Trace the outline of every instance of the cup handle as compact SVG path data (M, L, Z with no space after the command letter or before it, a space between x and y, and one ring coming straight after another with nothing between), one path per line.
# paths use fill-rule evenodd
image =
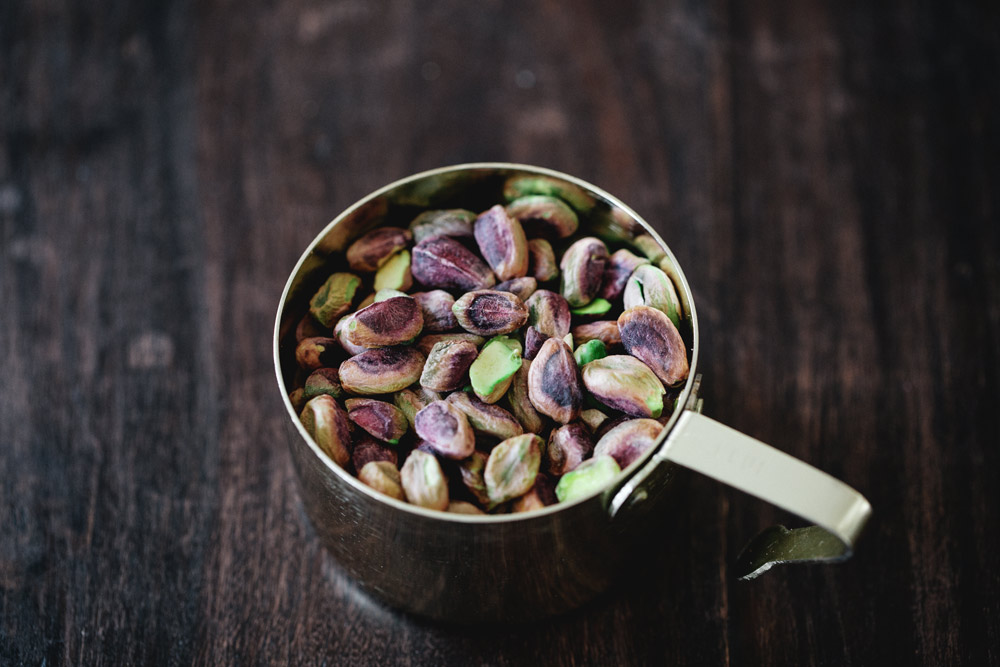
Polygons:
M768 527L749 543L737 559L736 568L740 579L752 579L778 564L797 562L834 562L848 559L871 513L871 506L859 492L829 475L764 443L692 410L683 411L664 444L653 457L657 464L669 461L703 474L769 502L817 525L790 530L780 526ZM612 508L620 507L636 488L628 483L612 501Z

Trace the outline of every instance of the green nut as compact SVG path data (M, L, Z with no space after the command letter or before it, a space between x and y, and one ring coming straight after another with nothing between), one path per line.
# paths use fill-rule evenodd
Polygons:
M311 371L324 367L328 367L336 364L340 355L340 346L336 339L327 337L304 338L296 347L295 354L296 361L302 370Z
M376 291L387 289L399 290L404 292L412 287L413 281L411 271L411 256L409 250L401 250L389 258L377 271L374 278L374 287Z
M484 477L487 460L487 456L478 450L473 452L471 456L458 462L458 467L462 483L483 507L490 507L490 501Z
M604 405L632 416L640 417L657 418L662 414L664 389L660 381L649 367L637 358L627 355L613 355L592 361L583 366L581 372L584 385L591 395Z
M414 425L414 420L416 413L434 401L438 400L442 397L435 392L427 390L421 387L417 390L407 388L396 392L393 396L394 405L402 411L412 429Z
M624 248L618 250L611 254L606 265L601 286L598 292L598 296L612 302L617 301L621 299L628 280L637 267L650 263L647 259L639 256Z
M530 195L544 195L556 198L567 203L580 213L588 213L595 205L595 199L582 188L574 184L553 177L533 174L523 174L509 177L504 185L503 196L509 202Z
M524 432L540 434L545 427L545 420L535 409L530 400L528 393L528 376L532 361L526 358L522 360L522 365L515 374L506 395L507 400L513 413L523 428Z
M686 346L676 327L664 312L648 306L635 306L622 313L617 320L622 343L629 354L644 362L667 387L675 386L687 378L689 371Z
M502 206L496 205L478 216L474 225L474 237L482 255L499 281L503 281L527 275L529 262L527 239L521 224L517 219L510 216Z
M634 217L618 207L610 207L602 206L595 209L590 216L590 229L595 235L609 243L630 243L637 235L645 233L642 226Z
M574 422L553 430L546 445L544 458L547 472L555 476L561 476L575 469L586 459L590 457L594 450L594 445L590 430L582 422Z
M598 441L595 447L594 456L611 456L623 470L627 467L653 446L663 429L663 425L655 419L631 419L623 422L608 430Z
M537 280L531 276L525 276L516 278L500 283L493 288L497 291L509 292L515 295L523 302L527 300L537 289Z
M547 240L542 238L536 238L528 241L529 266L529 275L541 282L552 280L558 277L559 269L551 243Z
M445 511L449 504L448 484L440 465L436 458L432 455L419 449L414 449L407 458L401 470L401 482L406 498L409 503L431 509Z
M452 310L459 325L468 332L484 336L493 336L512 332L524 325L528 318L528 307L513 293L493 290L477 290L465 294L454 303Z
M561 272L561 293L571 307L580 307L586 305L595 298L601 285L608 256L607 248L602 241L594 237L585 237L572 244L563 255L560 264Z
M339 379L339 374L337 368L321 368L312 372L307 378L304 385L304 396L305 400L310 400L318 395L327 394L335 398L340 398L343 392L342 386Z
M527 324L535 328L537 332L547 337L562 338L570 332L571 320L570 307L565 298L558 293L543 289L535 291L525 304L528 310Z
M412 234L407 230L395 227L379 227L368 232L349 246L346 252L346 258L351 269L358 272L372 273L376 271L396 253L406 248L412 239Z
M621 343L621 338L617 321L603 320L601 321L591 322L579 325L571 329L574 340L578 346L583 344L590 340L599 340L604 344L606 348L610 348Z
M372 461L365 464L358 473L358 477L361 482L381 493L404 502L406 498L403 488L401 474L394 464L387 461Z
M420 379L421 387L437 392L446 392L453 391L464 385L469 367L479 354L477 347L473 343L466 341L446 341L435 344L428 355Z
M607 354L606 348L602 341L598 339L592 339L578 346L574 353L574 357L578 366L582 367L587 364L593 361L605 358Z
M350 273L339 272L331 275L323 284L310 301L310 313L319 324L332 329L338 318L349 311L357 290L361 283L360 277Z
M418 292L411 295L419 304L423 318L423 331L434 333L445 332L456 328L458 324L452 311L455 300L451 294L443 290L433 290L425 292Z
M667 255L662 246L650 234L638 234L632 241L633 246L649 259L653 264L657 263Z
M307 432L316 444L339 466L345 467L351 458L350 450L351 440L350 428L347 415L335 399L328 395L320 395L307 402L300 415L300 421Z
M611 456L599 456L595 453L594 457L585 461L572 471L562 476L556 487L556 495L560 503L568 502L589 496L607 487L622 470L616 461Z
M478 435L482 435L503 440L524 433L523 428L513 414L498 405L485 403L473 395L465 392L455 392L448 396L447 401L464 413L474 431Z
M407 342L415 338L421 332L423 325L423 317L419 305L416 300L408 296L399 296L380 301L358 311L345 326L345 334L349 342L369 348L392 346Z
M607 314L612 309L612 304L607 300L601 297L597 297L587 304L578 308L574 308L570 311L573 315L584 316L599 316Z
M545 341L531 365L528 378L529 399L537 411L550 417L559 423L566 424L579 418L582 409L583 395L578 369L572 353L565 342L556 338L551 338Z
M460 341L466 341L471 343L477 347L481 347L486 341L485 337L470 333L463 332L455 333L428 334L420 337L415 343L415 347L422 352L425 356L429 354L432 348L439 342Z
M459 238L464 237L471 238L473 234L472 224L476 217L474 212L462 209L452 209L450 210L436 210L426 211L417 216L409 225L414 240L417 244L426 239L442 236Z
M409 424L404 413L392 404L380 400L365 398L353 398L345 400L345 405L349 419L375 438L396 445L408 429Z
M543 442L536 434L523 434L502 441L493 448L487 460L484 476L487 491L491 504L495 506L527 493L533 486L540 467Z
M340 365L339 374L342 386L348 393L366 395L389 394L402 390L418 381L426 358L418 350L408 347L387 347L368 350L346 360Z
M485 403L495 403L504 395L511 383L513 376L522 364L521 345L517 340L501 335L493 338L484 345L479 355L469 368L470 381L474 392Z
M643 265L636 268L628 280L623 295L623 305L626 310L640 305L652 307L665 313L676 327L680 327L680 315L681 309L680 302L673 284L669 277L659 268L649 265Z
M465 414L453 404L443 400L438 400L419 411L414 418L414 427L417 434L436 452L447 458L456 459L464 459L471 455L475 448L475 437L474 432Z

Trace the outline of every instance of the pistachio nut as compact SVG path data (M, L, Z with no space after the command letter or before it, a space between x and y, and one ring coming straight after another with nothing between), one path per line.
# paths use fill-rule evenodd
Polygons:
M422 331L423 319L419 304L410 296L397 296L375 303L355 313L345 327L345 334L349 342L369 348L392 346L407 342L415 338Z
M432 391L441 392L453 391L459 388L465 383L469 367L479 354L477 347L473 343L466 341L444 341L434 345L427 357L420 379L421 386Z
M412 429L414 425L415 414L432 402L441 398L437 392L430 391L421 387L418 389L403 389L397 392L393 396L394 405L402 411Z
M531 276L524 276L505 281L495 286L494 290L512 293L523 301L525 301L534 293L537 288L537 280Z
M312 371L319 368L332 366L338 363L340 356L339 345L336 339L327 337L304 338L296 347L295 354L296 361L300 368L307 371Z
M474 431L478 435L483 435L502 440L524 433L523 428L513 414L498 405L485 403L467 392L454 392L448 396L447 401L464 413Z
M433 237L420 242L412 249L411 268L413 277L423 285L430 288L455 289L466 291L491 288L496 282L496 278L488 266L478 257L460 243L448 237Z
M340 365L339 374L343 388L349 393L366 395L389 394L399 391L418 381L426 358L416 349L409 347L386 347L367 350L346 360Z
M537 435L528 433L512 437L501 442L494 447L489 455L484 473L484 479L491 504L495 506L527 493L533 485L540 468L542 440Z
M349 246L346 252L346 260L353 271L370 273L377 271L391 256L407 247L412 239L412 234L407 230L395 227L380 227L370 231L362 236Z
M464 501L451 500L447 508L447 512L452 513L474 515L482 515L486 513L472 503Z
M389 258L377 271L374 278L374 289L377 291L385 289L391 289L405 291L410 289L413 284L411 269L411 253L407 250L400 250Z
M621 343L621 338L617 321L603 320L578 325L572 328L571 332L577 345L581 345L587 341L596 339L604 343L606 348L610 348Z
M382 302L394 297L407 297L411 296L404 291L392 288L380 288L372 296L372 301L365 305L370 305L373 303ZM359 310L363 307L359 305L358 310Z
M352 462L356 471L360 471L367 463L374 461L382 461L391 463L393 467L398 467L398 452L393 448L367 435L355 436L354 446L352 454Z
M462 484L476 499L482 506L486 507L490 505L490 501L484 477L487 460L487 455L479 451L475 451L468 457L458 462L458 467Z
M600 297L596 297L586 305L572 309L570 314L588 318L595 318L607 314L612 308L612 304L607 300Z
M456 328L458 324L452 311L455 300L451 294L443 290L432 290L425 292L418 292L411 295L417 302L420 307L423 318L423 331L435 333L445 332Z
M628 280L623 295L623 306L625 310L641 305L652 307L665 313L676 327L680 327L680 302L673 284L669 277L659 268L649 265L643 265L636 268Z
M294 411L297 413L301 412L307 400L304 394L304 389L300 387L289 393L288 397Z
M443 400L438 400L419 411L415 416L414 423L416 434L438 453L447 458L456 459L463 459L471 455L475 449L475 435L465 414L454 405Z
M295 333L295 338L296 344L306 338L314 337L329 336L331 328L320 325L308 311L299 321L296 326Z
M544 342L551 337L540 332L537 328L530 326L525 329L524 338L524 359L535 359Z
M540 434L546 426L543 418L535 409L530 400L528 393L528 380L529 370L532 363L530 359L522 359L522 365L515 374L506 395L511 410L523 428L524 432Z
M300 415L300 420L306 431L317 445L339 466L345 467L350 460L351 435L347 415L335 399L328 395L320 395L307 402Z
M404 463L400 472L401 482L407 501L412 504L436 510L446 510L449 504L449 498L447 481L439 463L435 456L419 449L414 449L409 455Z
M553 430L550 435L545 450L545 469L554 476L561 476L571 471L577 467L586 459L590 457L594 450L594 445L590 430L581 422L573 422Z
M591 229L595 235L609 243L627 243L632 241L637 235L645 233L640 223L621 208L615 207L600 206L595 208L590 217Z
M359 303L357 309L360 310L374 303L376 299L376 292L371 292L363 299Z
M502 397L509 387L514 375L522 363L521 352L521 344L515 339L500 335L489 340L483 347L479 355L469 368L469 375L472 389L481 400L487 403L495 403Z
M581 372L583 383L590 394L603 404L632 416L640 417L657 418L662 414L664 389L660 381L649 367L637 358L627 355L613 355L592 361L582 367Z
M581 412L581 421L590 429L591 433L596 433L601 426L609 417L602 410L594 408L586 409Z
M559 294L548 290L541 289L534 292L525 303L528 310L528 317L527 322L540 333L550 337L562 338L570 332L571 320L570 307L565 298Z
M591 339L580 345L574 351L574 357L579 367L581 367L593 361L605 358L607 354L606 348L602 341L598 339Z
M536 238L528 241L529 266L529 275L541 282L552 280L558 277L559 269L551 243L547 240L542 238Z
M545 195L567 203L580 213L588 213L595 205L595 199L581 187L553 177L531 174L510 176L504 184L503 195L506 200L510 202L529 195Z
M361 482L381 493L404 502L406 498L402 484L402 478L400 472L395 465L386 461L371 461L359 470L358 477Z
M337 323L334 328L334 335L341 348L351 356L359 354L367 350L365 346L353 344L347 337L347 326L353 318L353 314L343 316Z
M421 336L415 343L415 347L425 355L428 355L433 347L439 342L458 341L466 341L471 343L477 347L481 347L486 341L485 337L470 333L463 332L459 333L452 333L430 334Z
M481 254L493 271L499 281L503 281L527 275L529 261L527 242L523 228L518 220L508 215L503 206L495 205L478 216L474 224L474 236Z
M354 274L342 272L331 274L311 299L309 312L316 321L328 328L332 328L338 318L349 311L357 290L361 283L360 278Z
M629 353L646 364L667 387L674 386L687 378L689 370L686 347L677 329L665 313L649 306L635 306L622 313L618 319L618 326L621 336L621 342Z
M644 255L653 263L656 264L666 256L666 253L662 246L650 234L638 234L632 241L632 245Z
M462 209L452 209L450 210L437 210L425 211L414 218L409 227L415 242L419 243L426 239L442 236L451 237L466 237L471 238L473 234L472 224L476 217L474 212Z
M616 461L611 456L599 456L595 453L594 457L585 461L572 471L562 476L557 485L555 492L559 502L564 503L588 496L607 487L622 470Z
M583 395L577 365L569 346L562 340L550 337L542 346L532 363L529 371L528 384L529 399L537 411L550 417L560 423L565 424L577 420L582 409Z
M621 424L636 418L622 414L613 414L613 415L604 420L594 432L594 437L595 441L599 441L607 432Z
M510 508L512 513L519 513L542 509L547 506L558 502L554 491L555 485L551 478L543 473L539 473L536 477L535 481L531 489L526 493L513 501Z
M337 398L341 397L343 390L339 378L338 368L321 368L312 372L307 378L304 385L304 396L306 400L310 400L315 397L322 394L327 394Z
M517 199L508 204L506 208L507 214L519 221L527 234L533 237L544 237L555 240L566 238L574 234L579 226L579 221L576 213L563 201L554 197L543 195L529 195Z
M606 265L601 286L598 292L598 296L612 302L617 301L622 298L626 283L637 267L650 263L648 259L636 255L627 249L622 248L611 254Z
M528 310L525 304L513 293L491 290L477 290L466 293L455 302L452 310L460 326L467 331L484 336L493 336L512 332L524 325L528 318Z
M600 288L609 253L604 243L595 237L585 237L572 244L563 255L560 264L561 272L561 293L572 308L586 305L595 298Z
M391 444L398 444L399 440L407 431L409 424L403 412L394 405L384 401L367 398L350 398L345 401L345 406L349 419L375 438Z
M637 459L653 445L663 429L663 425L654 419L647 419L632 419L624 422L607 431L598 441L595 447L594 456L611 456L623 470Z

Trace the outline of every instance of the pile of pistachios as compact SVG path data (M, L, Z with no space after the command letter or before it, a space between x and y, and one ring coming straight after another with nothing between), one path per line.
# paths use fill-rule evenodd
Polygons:
M290 398L306 431L330 458L373 489L398 500L437 510L472 514L528 511L586 496L602 488L652 446L671 413L674 391L689 375L688 350L678 330L684 317L663 249L640 228L617 230L616 224L628 225L627 216L606 212L596 221L592 196L575 185L540 175L513 175L502 189L506 202L479 213L459 209L422 211L407 227L376 227L346 249L346 270L331 274L317 291L296 330L295 360L300 368ZM596 236L581 236L581 218Z

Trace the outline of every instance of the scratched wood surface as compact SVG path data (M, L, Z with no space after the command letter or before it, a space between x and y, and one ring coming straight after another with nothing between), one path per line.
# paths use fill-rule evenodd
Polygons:
M0 5L0 664L374 664L983 664L1000 662L1000 579L997 574L1000 374L1000 164L1000 27L995 4L885 2L384 2L306 0L133 3L14 0ZM755 531L789 516L693 474L679 481L684 502L659 540L660 564L568 617L512 628L445 628L387 610L358 594L318 545L302 509L286 444L291 435L272 374L269 337L281 287L303 247L341 208L391 180L426 168L478 159L522 161L565 170L605 187L657 224L686 270L701 311L705 412L840 477L868 495L876 515L856 557L845 565L777 570L751 584L734 581L728 566Z

